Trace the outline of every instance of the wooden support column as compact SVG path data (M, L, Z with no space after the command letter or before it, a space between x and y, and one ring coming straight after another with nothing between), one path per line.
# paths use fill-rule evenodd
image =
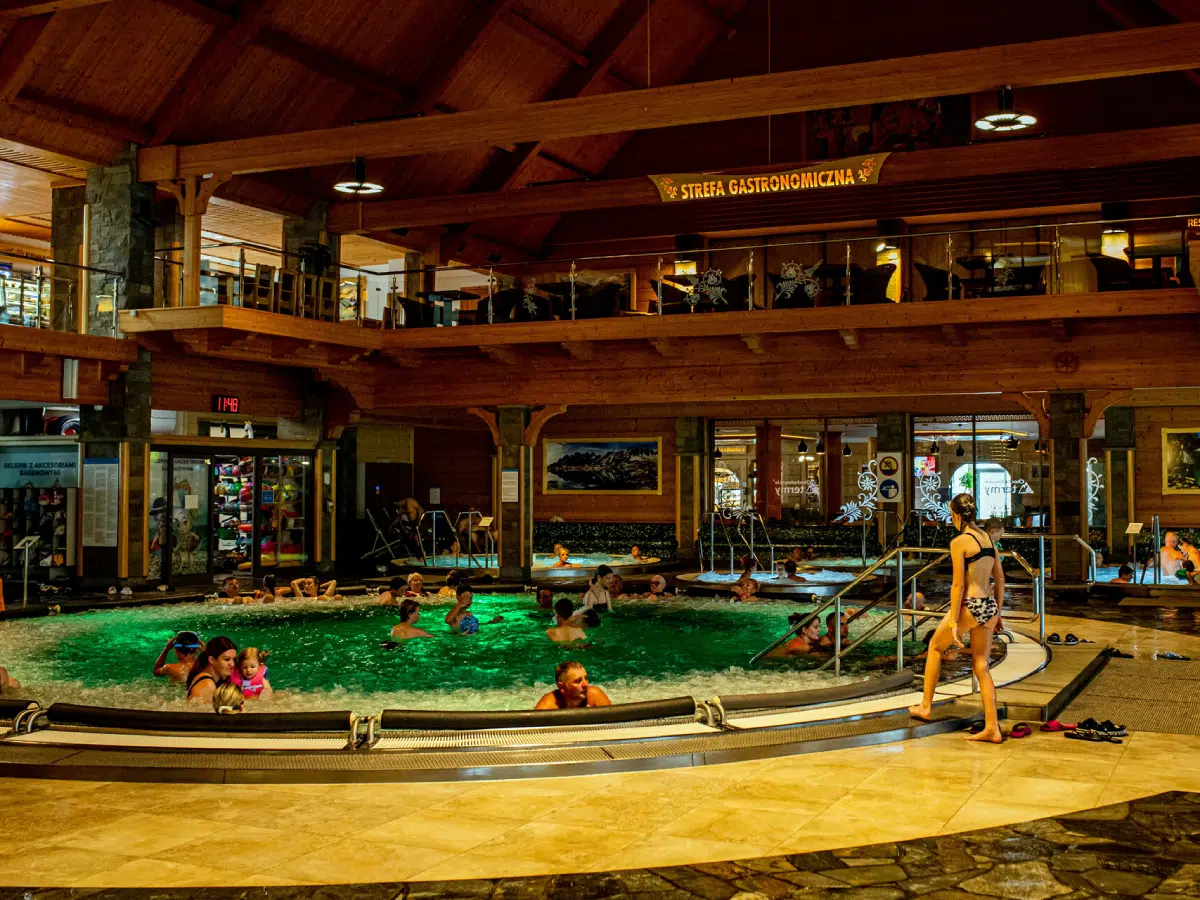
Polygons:
M756 457L757 485L756 508L760 515L768 522L780 520L782 514L781 491L782 463L782 427L774 425L758 425L756 429Z
M680 560L695 560L697 549L697 533L700 527L700 518L702 507L708 504L702 503L703 485L702 470L706 447L706 419L693 417L681 417L676 419L676 538L678 546L677 555Z
M181 306L199 306L201 259L202 218L207 209L208 203L217 187L230 179L230 175L216 175L205 179L195 176L189 176L170 182L167 186L177 199L184 222L183 285Z
M1131 407L1110 407L1105 414L1106 467L1107 481L1105 489L1108 556L1111 562L1126 562L1130 559L1134 538L1125 534L1129 523L1135 520L1134 485L1135 409Z

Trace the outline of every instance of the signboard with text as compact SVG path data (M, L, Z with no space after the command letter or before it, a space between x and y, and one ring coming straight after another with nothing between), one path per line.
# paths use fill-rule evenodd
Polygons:
M794 193L814 189L832 188L842 189L877 183L882 166L889 153L872 154L828 161L802 168L758 174L732 174L710 173L654 175L648 176L655 185L663 202L675 202L766 194Z
M0 448L0 488L13 488L30 486L38 488L59 486L65 488L74 488L78 486L78 445L58 444L20 447L8 446Z

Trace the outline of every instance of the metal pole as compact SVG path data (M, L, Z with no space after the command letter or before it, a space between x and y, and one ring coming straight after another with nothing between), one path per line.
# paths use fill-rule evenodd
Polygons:
M432 555L434 558L434 563L436 563L436 557L438 552L438 548L436 538L436 523L438 518L435 510L431 515L432 523Z
M752 248L749 252L748 271L748 287L747 310L754 310L754 290L755 284L754 261L754 253Z
M896 652L896 671L901 672L904 666L904 618L902 614L904 593L903 558L903 549L897 555L897 615ZM915 591L916 577L913 581ZM917 616L913 615L913 621L915 622ZM840 632L840 620L839 622L839 634Z
M569 272L570 288L570 311L572 320L576 320L576 263L572 261Z
M755 536L754 530L755 522L755 516L753 512L751 512L750 519L750 541L749 545L750 553L750 565L757 568L756 563L756 555L754 550Z
M710 513L710 549L709 553L710 559L710 563L709 572L715 572L715 524L716 512L715 510Z
M488 324L492 324L494 320L494 308L493 285L493 270L489 267L488 278L488 297L489 301L488 308Z
M851 247L848 241L846 247L845 290L845 305L850 306L852 293L851 288Z
M244 287L245 271L245 247L239 247L238 262L238 302L239 306L245 307ZM303 304L303 281L301 281L300 291L301 301L297 306L298 310Z
M1035 595L1039 609L1035 610L1038 614L1039 620L1039 642L1044 646L1046 629L1045 620L1045 535L1039 535L1039 566L1037 583L1035 585Z
M18 281L18 316L19 324L23 326L26 325L25 308L25 277L20 273Z
M657 269L658 278L657 281L657 315L663 316L663 301L662 296L663 290L662 286L663 270L663 260L661 256L658 258Z
M1159 516L1155 515L1153 519L1153 524L1154 544L1152 552L1154 553L1154 584L1158 586L1161 582L1161 542L1160 523Z
M112 318L113 332L114 336L120 336L119 320L118 299L119 287L122 280L115 277L109 280L112 293Z
M912 586L912 608L915 612L917 609L917 587L916 578L914 578ZM914 614L912 618L911 627L911 637L916 641L917 633L917 618Z
M36 327L41 329L42 317L42 295L44 283L42 266L38 265L37 270L37 285L36 287L37 293L35 309L36 321Z
M861 555L862 565L866 566L866 556L867 530L868 520L864 517L862 526L861 547Z
M841 596L841 591L835 596L835 627L834 648L835 652L834 659L835 677L840 677L841 661L841 617L842 613Z

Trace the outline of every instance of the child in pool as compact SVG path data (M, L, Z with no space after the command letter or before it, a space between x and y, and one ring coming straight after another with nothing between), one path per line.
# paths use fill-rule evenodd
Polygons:
M21 685L17 680L11 677L6 669L0 666L0 697L21 690Z
M556 551L557 559L552 567L556 568L577 567L577 564L570 562L568 549L558 544Z
M476 634L480 623L470 611L473 600L473 595L469 585L464 581L460 581L457 590L457 598L455 604L443 619L453 632L464 634ZM501 616L497 616L485 624L496 624L503 620Z
M170 681L181 684L186 683L188 675L192 667L196 654L203 649L204 643L195 632L184 631L178 633L167 642L154 665L153 674L157 677L167 676ZM173 649L178 662L174 663L166 663L167 654Z
M399 606L400 623L393 627L391 634L392 640L398 641L412 638L433 637L430 633L416 626L420 618L420 604L412 598L405 598Z
M224 682L216 688L213 694L213 709L215 713L223 715L242 713L245 698L242 689L232 682Z
M269 573L264 576L263 581L262 588L255 591L255 598L256 602L265 603L274 603L283 593L289 591L286 588L281 590L277 588L276 575Z
M266 663L269 653L253 647L248 647L241 650L236 659L236 664L230 678L232 684L241 689L246 700L269 699L273 692L267 677L267 668Z
M735 597L735 602L752 602L758 599L755 595L760 585L753 576L753 564L747 564L741 576L731 589Z

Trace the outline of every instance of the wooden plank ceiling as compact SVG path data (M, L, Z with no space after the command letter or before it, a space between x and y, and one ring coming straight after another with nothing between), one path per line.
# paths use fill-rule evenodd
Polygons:
M0 2L0 161L25 167L45 183L45 173L78 177L86 166L110 160L130 141L145 146L221 141L341 126L371 120L509 108L540 101L584 98L644 88L1090 34L1195 20L1200 11L1180 0L1155 3L1013 0L1005 8L1003 29L996 30L994 10L958 0L928 0L918 17L904 4L865 0L854 8L748 0L422 0L377 4L333 0L60 0L49 2ZM801 158L805 122L796 115L493 146L370 161L367 175L386 184L385 200L513 190L547 181L644 176L648 172L769 164ZM1091 85L1040 89L1049 107L1064 109L1056 134L1174 125L1193 120L1196 75L1171 72ZM378 234L391 243L441 242L446 257L491 248L525 255L554 242L560 216L551 213L434 225L419 235ZM336 199L330 185L350 171L346 164L238 177L218 191L226 199L283 214L304 214L314 202ZM0 215L20 214L29 204L13 184L11 211L0 171ZM349 242L362 261L388 256L389 250ZM1142 101L1114 108L1113 93ZM1072 109L1094 112L1091 118L1070 119Z

